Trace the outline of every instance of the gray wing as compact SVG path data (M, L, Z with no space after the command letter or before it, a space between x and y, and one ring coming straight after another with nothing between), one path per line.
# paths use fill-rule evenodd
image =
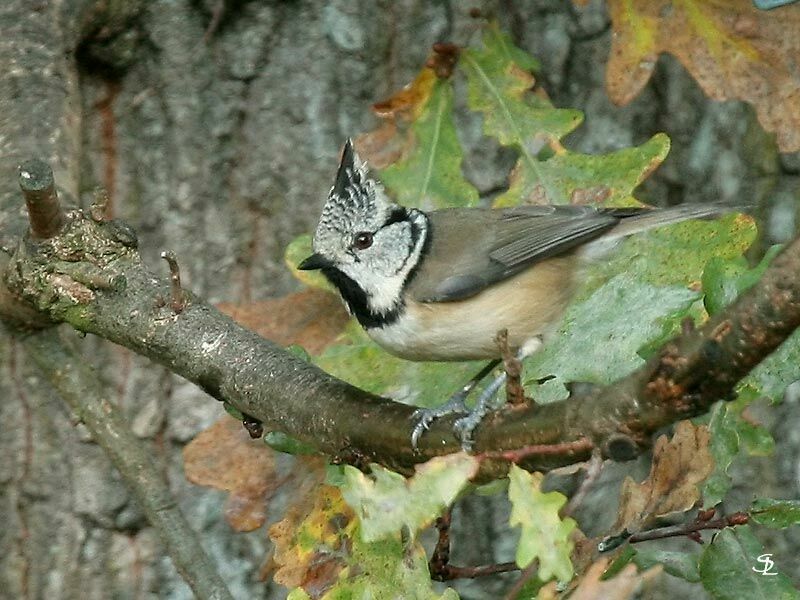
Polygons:
M542 259L562 254L602 234L613 227L624 217L640 213L641 209L596 209L589 207L565 206L529 206L503 210L455 209L430 212L432 231L431 246L409 290L420 302L444 302L464 299L476 294L488 286L514 275Z

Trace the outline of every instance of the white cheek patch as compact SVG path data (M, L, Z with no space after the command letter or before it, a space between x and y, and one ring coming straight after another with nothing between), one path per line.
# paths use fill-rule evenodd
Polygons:
M367 303L370 310L375 313L387 314L398 307L402 301L402 292L409 274L418 263L427 237L427 226L426 217L419 213L414 216L413 224L421 230L415 245L403 262L401 268L391 275L382 274L378 275L369 272L361 274L360 282L367 295Z
M370 286L370 282L364 282L364 288L367 292L368 305L370 310L376 313L386 314L395 309L400 302L403 288L405 282L410 268L407 268L390 277L381 277Z

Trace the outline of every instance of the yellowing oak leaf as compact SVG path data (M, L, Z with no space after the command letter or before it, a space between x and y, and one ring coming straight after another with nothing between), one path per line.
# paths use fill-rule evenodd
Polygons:
M659 53L667 51L683 63L708 96L716 100L741 99L754 105L760 122L765 129L776 134L779 148L784 152L800 151L800 71L797 67L797 59L800 54L800 9L793 7L772 11L758 11L749 0L609 0L609 7L613 24L612 49L606 76L609 95L617 104L626 104L639 93L652 74Z
M374 169L383 169L400 159L407 146L411 143L409 132L411 124L418 118L428 104L437 78L433 69L424 66L415 79L387 98L374 104L371 110L383 121L376 129L358 136L355 141L356 148L360 155Z
M310 492L311 497L289 508L286 517L270 528L270 537L275 546L273 567L277 567L274 577L275 582L288 587L299 586L289 594L289 598L310 598L324 600L347 598L423 598L433 600L457 600L457 595L451 588L439 594L434 591L427 566L427 557L421 544L402 539L399 534L371 544L362 540L359 520L344 500L338 488L318 483Z
M273 561L277 568L274 574L274 581L289 588L300 586L313 597L318 597L337 582L342 571L347 568L350 555L350 539L358 527L352 511L344 502L337 488L319 484L313 491L309 490L313 504L302 502L290 507L285 518L270 527L269 536L275 546Z
M696 426L688 421L680 421L671 440L664 436L658 437L653 452L653 460L648 477L640 485L628 476L623 483L620 506L614 531L626 530L632 533L639 530L652 519L678 512L686 512L700 500L700 485L713 471L714 463L710 448L710 435L707 426Z
M358 137L356 144L358 151L371 167L379 169L382 182L393 194L396 201L405 206L414 206L429 209L455 205L468 207L478 202L478 191L464 178L461 169L463 153L457 137L452 113L454 90L450 78L437 78L434 69L426 66L411 83L387 99L373 105L373 111L385 121L378 129Z
M372 465L370 477L353 467L347 466L343 467L343 480L340 486L345 499L360 518L362 539L367 543L396 535L406 526L413 536L415 532L430 524L455 498L477 471L478 459L463 452L434 458L416 467L415 475L407 480L403 476L377 465Z

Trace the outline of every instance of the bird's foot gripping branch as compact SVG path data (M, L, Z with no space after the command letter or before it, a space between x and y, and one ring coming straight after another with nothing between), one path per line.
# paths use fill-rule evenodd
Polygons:
M185 295L181 311L175 311L170 276L153 274L144 266L136 249L136 236L128 226L78 210L62 213L55 194L30 195L25 189L33 179L22 177L22 187L31 208L31 233L20 241L5 273L5 282L14 296L53 322L65 322L82 331L96 334L152 358L272 429L312 444L322 452L346 460L376 462L405 473L432 457L458 451L459 445L450 432L451 418L435 424L415 451L407 437L413 408L377 397L335 378L241 326L195 296ZM510 408L493 415L477 432L474 452L481 460L478 481L503 476L513 462L530 469L545 470L586 460L595 449L612 459L629 459L649 445L651 434L664 425L707 411L716 400L731 397L735 384L792 333L800 322L800 242L796 241L775 258L757 285L698 330L690 328L668 343L641 368L609 386L594 389L551 404ZM56 226L42 228L40 214Z

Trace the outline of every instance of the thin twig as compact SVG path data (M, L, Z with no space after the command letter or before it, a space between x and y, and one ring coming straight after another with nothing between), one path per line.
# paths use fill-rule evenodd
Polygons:
M570 499L561 512L562 517L573 515L575 510L578 508L597 479L602 471L604 461L599 451L593 451L592 456L585 466L586 473L577 490Z
M165 251L161 253L161 257L168 263L170 272L170 306L176 314L182 313L186 306L186 295L181 285L180 271L176 255L171 251Z
M447 565L443 578L439 581L446 581L456 579L471 579L509 572L519 571L519 568L515 562L504 562L495 564L483 565L471 567L463 567Z
M522 591L526 583L532 579L538 571L539 561L535 560L522 571L520 576L514 584L509 590L505 596L505 600L516 600Z
M449 564L450 552L450 530L452 515L451 509L447 509L436 521L435 526L438 531L438 539L429 563L429 570L431 578L436 581L446 581L463 578L475 578L518 570L518 566L513 562L467 567L456 566Z
M34 238L42 240L51 238L59 233L63 225L64 219L63 214L55 187L52 171L47 163L37 159L32 159L19 166L19 183L28 209L31 232Z
M512 450L490 451L479 454L479 458L486 459L500 458L516 464L525 459L535 456L553 456L573 455L596 449L594 445L589 439L584 437L574 441L549 444L537 444L526 446Z
M708 516L710 512L703 512L695 520L685 523L637 532L632 534L626 531L603 539L598 545L598 552L607 552L621 546L624 542L633 543L666 538L684 536L702 544L699 532L705 530L717 530L737 525L747 524L749 520L749 514L742 512L738 512L713 520ZM713 510L709 515L713 516Z
M233 599L212 561L203 549L200 538L191 528L182 513L151 453L142 441L135 436L116 405L108 400L109 394L101 387L100 379L81 357L77 356L60 341L56 330L49 329L22 339L27 352L64 400L90 431L94 440L103 448L129 487L151 524L160 536L176 568L198 598L218 600Z
M737 525L743 525L748 523L749 517L745 512L737 512L717 519L704 521L699 520L689 523L663 527L635 533L628 538L628 543L636 543L644 541L673 537L686 536L691 536L691 534L705 530L716 530Z

